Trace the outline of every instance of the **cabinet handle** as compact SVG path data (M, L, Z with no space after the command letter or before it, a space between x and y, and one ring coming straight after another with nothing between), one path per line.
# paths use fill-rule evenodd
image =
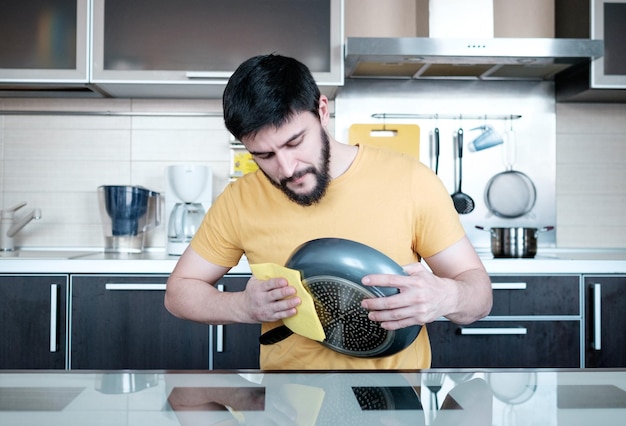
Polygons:
M593 328L594 336L592 344L594 350L601 350L601 313L602 309L601 304L601 284L596 282L593 286Z
M59 286L56 284L51 284L50 289L50 334L49 349L52 354L58 351L57 340L57 327L58 305L58 290Z
M224 339L223 330L224 332L223 327L225 327L221 324L217 324L219 325L216 325L216 352L221 354L224 350L223 345L223 337ZM217 287L218 291L224 291L224 285L222 284L218 284Z
M527 328L523 327L512 327L510 328L460 328L461 335L527 335Z
M105 290L119 291L140 290L166 290L166 284L164 283L105 283Z
M503 283L499 283L496 282L492 283L492 289L495 290L526 290L527 286L527 282L519 282Z
M233 72L187 72L185 76L189 79L198 79L215 80L218 82L222 82L227 83Z

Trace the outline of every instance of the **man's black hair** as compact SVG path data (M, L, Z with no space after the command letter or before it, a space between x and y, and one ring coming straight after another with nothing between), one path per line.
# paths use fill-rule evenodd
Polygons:
M304 64L292 58L273 54L252 57L240 65L231 77L225 89L223 96L223 107L225 124L228 130L239 140L247 136L253 136L263 128L269 125L278 128L287 122L294 114L308 111L319 117L319 105L320 91L310 71Z

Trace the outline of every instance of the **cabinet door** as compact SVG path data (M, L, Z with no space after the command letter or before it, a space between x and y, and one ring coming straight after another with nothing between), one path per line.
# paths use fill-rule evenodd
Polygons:
M0 40L0 82L31 82L35 83L50 82L87 82L87 48L88 0L30 0L25 2L20 0L1 0L0 5L0 26L2 33Z
M626 340L623 335L626 328L626 276L586 276L584 281L586 301L585 308L585 319L586 367L609 368L626 367Z
M186 0L175 2L167 0L149 0L119 1L94 0L93 25L93 82L116 97L131 92L150 97L181 93L188 97L220 97L226 81L241 62L253 56L274 52L299 59L310 68L318 84L335 86L343 84L343 42L342 35L343 21L341 0L309 0L305 2L295 2L280 0L267 0L260 2L245 0L214 1Z
M117 275L113 276L91 275L71 275L71 317L70 368L75 369L207 369L209 358L209 326L179 319L170 314L164 307L164 295L167 276L157 276Z
M432 368L576 368L580 367L580 321L483 321L467 326L462 326L446 321L437 321L427 325L433 354Z
M261 329L261 324L231 324L223 325L213 326L213 342L212 365L212 369L259 369L259 355L260 351L259 340ZM219 281L218 288L223 291L242 291L245 287L251 275L244 275L240 276L228 276Z
M65 369L66 339L66 309L67 275L15 275L17 276L0 276L0 369Z
M580 275L529 275L507 276L491 275L493 291L493 307L489 316L581 316L580 287Z

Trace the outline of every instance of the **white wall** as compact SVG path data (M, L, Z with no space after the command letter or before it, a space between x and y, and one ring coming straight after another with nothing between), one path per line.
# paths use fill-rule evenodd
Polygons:
M28 201L28 207L40 207L44 216L40 221L32 222L15 237L17 245L36 247L102 247L103 241L96 192L97 186L105 184L125 184L142 185L157 191L164 191L163 171L166 165L178 163L207 163L214 172L214 194L218 193L227 183L230 169L229 136L220 117L154 117L50 115L0 115L0 208L10 207L21 201ZM625 104L556 104L556 222L558 247L626 247L626 109ZM219 112L219 101L128 100L1 99L0 110L106 111ZM164 226L151 233L148 246L164 247Z
M558 244L561 247L626 247L626 104L601 104L563 103L557 105L557 169L556 183L557 203Z
M4 209L24 200L29 203L19 212L26 212L29 208L38 207L42 209L42 220L32 222L16 235L15 242L17 246L102 247L104 243L96 190L99 185L140 185L164 193L164 170L167 165L182 163L208 164L213 172L213 191L219 193L228 182L230 170L229 134L224 127L219 101L180 101L164 100L152 101L121 99L74 100L70 99L0 99L1 110L73 111L99 113L104 115L0 115L0 204ZM110 111L115 112L192 113L209 113L208 116L142 116L106 115ZM148 247L164 247L164 225L149 233Z

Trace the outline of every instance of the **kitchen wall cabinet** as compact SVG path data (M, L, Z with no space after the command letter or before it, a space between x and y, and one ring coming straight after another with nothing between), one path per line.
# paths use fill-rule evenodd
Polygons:
M0 279L0 369L62 369L66 367L66 300L68 285L68 275L2 275Z
M2 33L0 40L0 91L28 91L56 85L62 87L71 83L87 84L88 78L88 44L89 0L33 0L26 2L18 0L3 0L0 5L0 26ZM92 92L85 88L85 92Z
M70 284L71 290L71 316L70 369L207 369L209 365L209 326L179 319L170 314L165 308L163 302L167 275L72 275Z
M585 306L585 367L594 368L626 368L626 339L624 339L624 330L626 330L626 275L607 276L584 276L584 284L586 301Z
M437 368L460 367L509 368L534 367L556 368L581 367L581 314L580 275L554 276L527 275L513 276L494 276L492 280L494 304L489 317L470 325L459 326L443 319L428 325L433 354L432 366Z
M343 0L318 0L302 2L287 2L280 0L256 1L240 0L224 2L209 2L194 0L185 0L181 2L141 0L131 2L94 0L93 17L93 58L92 81L112 96L161 97L165 95L192 98L220 97L228 78L240 63L251 56L273 52L298 58L310 68L320 87L334 92L335 87L343 84Z
M259 369L259 354L260 350L259 341L261 330L261 324L230 324L228 325L217 325L212 327L212 369ZM227 276L221 279L218 283L218 289L225 291L243 291L251 275L242 275L240 276Z

